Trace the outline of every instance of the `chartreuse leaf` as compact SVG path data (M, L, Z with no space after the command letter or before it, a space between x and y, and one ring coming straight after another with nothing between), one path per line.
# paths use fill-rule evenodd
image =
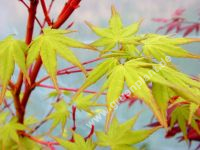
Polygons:
M145 81L149 82L149 81L157 83L170 87L174 87L176 86L172 83L168 81L158 73L151 68L145 68L139 67L134 69L138 70L137 71L139 75L143 77Z
M178 95L185 99L185 100L196 103L196 104L200 104L199 100L200 96L200 92L197 92L193 89L198 89L197 91L199 91L199 84L200 86L199 82L191 79L182 73L179 72L175 70L168 67L163 67L160 71L161 74L162 72L162 76L166 78L169 82L173 83L175 83L173 84L180 88L172 88L177 94Z
M10 121L5 124L1 124L0 122L0 141L2 142L2 146L5 147L8 142L9 144L9 141L13 141L17 143L19 143L19 137L17 133L18 130L23 130L27 128L24 125L20 124L17 122L17 118L13 117Z
M109 123L112 116L112 113L116 105L118 104L119 98L124 88L124 67L123 65L119 65L115 67L114 68L111 73L108 79L109 83L108 81L108 91L106 96L107 106L108 112L106 118L106 128L108 128Z
M62 146L66 149L69 150L77 150L81 149L86 150L95 150L96 144L91 140L93 139L87 139L85 142L85 139L81 136L79 134L73 133L74 141L73 143L69 141L57 138L54 139Z
M7 116L8 117L10 113L6 111L4 111L0 113L0 124L5 124L7 120Z
M60 93L58 91L54 90L55 91L50 92L48 95L47 99L54 98L58 97ZM70 96L72 93L69 91L66 90L61 93L65 96Z
M2 89L0 97L0 104L2 103L6 90L8 84L14 71L15 66L15 62L16 63L27 78L28 79L27 71L25 63L25 54L24 54L27 48L26 44L23 42L19 40L14 39L13 36L9 36L0 42L0 81L2 85Z
M108 59L98 65L96 65L98 66L93 69L95 70L92 70L84 83L79 89L76 93L74 97L72 98L75 99L76 99L79 94L85 89L91 85L95 83L101 78L105 75L110 71L112 70L115 65L116 67L117 61L117 59L109 58L111 59Z
M152 94L150 90L146 84L145 80L139 75L136 69L130 66L125 64L125 79L128 86L131 91L134 95L138 96L138 98L142 99L152 110L159 121L163 126L167 127L166 118L163 118Z
M134 125L138 116L137 114L137 116L121 124L120 124L116 118L113 118L109 129L107 133L99 131L96 131L97 139L97 144L98 146L109 147L113 150L117 150L125 148L128 149L138 149L135 147L133 147L133 145L138 143L141 142L147 138L154 132L159 128L155 128L148 130L135 130L137 131L132 130L132 128Z
M124 67L123 65L119 65L115 67L114 68L111 73L108 80L109 80L109 82L107 96L106 96L108 107L109 105L108 109L113 109L109 107L112 107L110 106L112 102L117 103L122 92L124 88Z
M114 31L117 32L117 30L121 30L119 29L123 28L123 26L120 15L119 14L113 5L111 8L111 13L112 15L109 21L110 28Z
M162 70L166 72L171 73L173 74L175 78L179 78L187 84L189 84L191 86L198 88L200 88L200 84L199 81L194 80L189 76L185 74L173 69L169 67L164 67Z
M151 82L160 84L163 86L169 87L172 90L176 93L176 95L180 96L188 101L193 102L197 104L200 104L200 103L198 100L200 97L200 85L198 81L192 79L188 76L180 72L179 71L164 65L157 64L153 62L147 62L145 59L141 60L137 59L133 59L127 62L126 61L126 66L129 66L135 69L139 75L143 77L145 80L146 81L151 81Z
M200 39L198 38L174 38L169 35L165 35L153 34L147 34L146 37L149 38L155 38L159 36L160 38L159 40L163 42L166 42L167 43L179 45L192 43L195 42L200 42Z
M116 47L117 44L131 44L129 43L133 44L137 43L137 41L133 35L139 30L139 28L141 21L138 22L128 26L129 27L123 27L123 22L122 24L121 18L119 14L116 10L114 6L113 5L111 9L112 13L111 18L110 17L109 23L109 27L107 28L103 28L97 27L88 22L87 23L87 24L91 29L94 32L99 36L100 36L100 39L99 39L90 44L93 46L100 47L104 47L104 50L101 52L103 53L107 52L113 48Z
M200 55L195 54L191 54L191 53L185 50L179 46L180 42L178 39L176 44L176 39L170 39L170 37L163 36L154 34L152 36L151 34L146 36L149 37L142 41L143 45L144 44L143 48L143 52L148 55L149 53L157 59L159 58L159 56L163 55L163 56L167 55L175 57L193 58L200 58Z
M189 105L187 104L183 105L175 108L176 109L172 112L171 117L170 127L173 127L177 122L181 130L182 131L185 138L186 140L187 138L187 127L189 115ZM190 124L193 129L195 129L199 134L200 132L200 131L197 123L195 119L197 119L197 118L194 114L191 120L191 124Z
M130 58L134 58L134 57L139 55L140 53L140 52L135 45L128 44L124 44L126 45L123 45L123 48Z
M66 123L68 116L69 118L70 112L68 110L68 106L66 102L63 100L62 100L58 102L53 104L53 106L55 109L55 111L50 114L47 118L48 119L54 120L53 121L51 129L53 129L59 124L61 124L62 128L62 130L63 132L66 124Z
M19 142L18 144L14 143L9 143L11 144L7 147L6 148L10 150L41 150L42 148L42 146L30 139L26 137L21 137L19 138Z
M27 149L32 150L41 150L42 147L38 144L32 140L31 140L27 138L20 138L20 145L19 143L20 147L19 145L20 149L21 150L29 150Z
M33 125L39 122L39 120L34 116L30 116L26 118L25 119L24 124L27 126Z
M171 97L170 96L169 91L168 93L169 89L169 88L160 84L156 83L153 83L152 88L152 92L155 99L160 109L163 116L164 117L166 117L166 111L168 107L168 103Z
M191 124L192 119L194 115L199 108L199 105L198 105L194 103L190 103L189 110L190 111L189 114L189 119L188 124Z
M19 137L19 142L17 143L11 140L9 141L7 141L6 145L2 145L1 140L0 142L0 146L1 150L41 150L42 148L42 146L30 139L26 137Z
M91 110L91 107L100 106L94 101L92 101L92 100L94 96L94 94L90 94L86 96L85 96L81 93L74 101L74 103L79 110L83 110L93 115L94 114Z
M51 78L54 84L57 88L58 89L56 77L57 62L56 58L57 54L79 68L86 74L85 70L79 61L76 57L68 47L86 48L90 48L90 47L82 43L69 38L64 35L65 34L69 32L64 30L59 30L47 28L43 30L43 34L42 34L34 40L33 41L30 46L28 51L27 62L27 66L29 67L40 54L44 66Z

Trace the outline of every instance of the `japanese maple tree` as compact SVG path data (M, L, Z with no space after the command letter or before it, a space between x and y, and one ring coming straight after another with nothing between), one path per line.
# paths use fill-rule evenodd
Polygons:
M107 27L98 27L87 21L86 23L93 33L100 37L89 44L67 37L73 31L70 23L67 29L60 28L68 19L75 9L79 7L81 0L69 0L62 8L57 18L53 22L50 14L53 5L56 1L52 0L48 8L45 0L32 0L28 1L20 0L28 11L27 23L25 40L16 39L12 34L0 41L0 83L1 87L0 102L1 106L0 113L0 149L4 150L27 149L33 150L48 149L54 150L58 147L71 150L92 150L98 147L108 147L113 150L133 150L140 149L136 144L143 141L160 128L164 128L169 131L176 130L183 133L181 140L188 139L188 127L199 135L199 121L200 87L199 78L192 78L178 70L175 65L171 61L171 57L199 59L200 55L191 53L183 48L182 45L200 41L198 38L177 38L168 35L150 34L138 34L142 19L128 26L124 26L121 17L114 6L111 7L111 16ZM117 106L124 102L129 101L133 104L137 99L149 107L157 122L149 124L149 128L134 130L133 127L140 113L136 114L130 119L124 122L119 122L115 113ZM33 117L25 116L29 109L31 94L39 87L55 90L49 93L49 97L53 97L57 100L52 104L52 108L49 112L43 119L39 120ZM96 117L95 109L100 106L104 108L106 117L104 130L96 129L95 124L91 124L89 133L85 136L77 132L77 111L82 111L90 114L91 118ZM85 78L81 87L77 89L69 87L60 87L58 81L58 76L63 75L66 80L70 80L69 74L73 74L78 73L84 74ZM82 63L73 52L72 48L77 48L83 51L89 50L100 55L99 57ZM58 70L58 58L62 58L73 66ZM51 121L51 127L44 132L39 134L35 132L42 126ZM44 23L37 18L37 8L41 5L44 17ZM87 90L87 88L98 83L99 80L103 81L98 91ZM34 38L33 35L36 23L40 26L41 30L40 34ZM38 79L43 67L48 75ZM93 68L89 68L84 65L99 62ZM42 84L48 79L52 80L52 85ZM105 95L105 102L99 101L101 95ZM12 78L13 74L19 74L16 81ZM59 133L52 132L59 126ZM65 100L66 95L71 100ZM17 67L20 71L16 72ZM71 119L72 125L69 122Z

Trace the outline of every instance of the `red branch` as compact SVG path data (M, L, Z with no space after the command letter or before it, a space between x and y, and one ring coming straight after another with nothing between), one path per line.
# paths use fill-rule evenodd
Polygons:
M40 0L43 11L44 15L45 15L45 19L49 26L53 25L52 24L51 20L49 16L48 11L46 7L46 4L44 0Z
M78 8L79 4L81 1L82 0L69 0L65 6L64 7L56 22L53 24L53 28L57 28L61 26L69 17L73 12L74 10Z
M72 130L75 131L76 129L76 106L72 106L72 115L73 125Z
M51 26L55 29L59 28L69 17L75 9L75 7L71 7L76 4L76 6L79 4L80 0L71 0L69 1L71 2L66 5L70 6L66 8L65 12L65 16L68 16L66 17L62 17L62 19L59 19ZM31 84L34 84L38 74L41 67L42 63L41 57L39 57L36 62L30 75ZM24 95L22 99L22 105L25 110L27 103L32 91L33 91L33 90L32 86L30 86L27 84L26 83ZM21 115L23 116L21 122L23 123L24 118L24 114Z
M33 35L34 27L35 20L37 7L39 2L38 0L31 0L30 3L29 13L27 25L26 39L25 41L28 46L31 43ZM20 103L19 97L21 89L23 82L23 74L24 73L20 72L16 85L15 96L15 103L18 105L14 106L17 108L17 114L19 114L18 118L20 123L23 123L25 111L25 107L22 105Z
M23 131L22 135L25 136L34 141L37 143L42 144L40 145L44 145L50 148L51 148L51 150L55 149L54 148L53 145L59 145L59 143L57 142L44 141L37 139L37 138L30 135L24 132Z
M87 137L85 137L85 140L89 139L94 133L94 125L92 125L91 130Z

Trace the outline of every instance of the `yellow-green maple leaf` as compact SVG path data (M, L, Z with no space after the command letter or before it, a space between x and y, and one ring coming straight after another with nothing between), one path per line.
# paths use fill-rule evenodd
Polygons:
M99 104L98 104L94 101L91 100L94 98L94 94L90 94L85 96L81 93L73 102L79 110L83 110L93 115L94 114L91 109L91 107L99 106Z
M104 49L103 53L110 50L120 43L132 44L137 43L134 36L133 36L139 29L139 27L141 23L141 21L134 23L126 27L123 27L123 26L120 15L119 14L115 8L113 5L111 9L112 15L109 21L109 27L107 28L102 28L95 26L88 22L87 23L88 25L94 33L95 32L99 37L100 35L100 39L90 44L97 47L104 47Z
M73 133L74 141L73 143L69 141L58 138L55 138L56 141L62 146L66 149L71 150L81 150L79 149L88 150L95 150L96 144L91 140L93 139L88 139L86 140L81 136L79 134Z
M196 54L192 54L184 49L180 47L180 43L187 43L196 42L196 41L191 39L187 39L181 38L183 39L177 38L173 38L156 34L147 34L143 41L141 42L144 44L142 48L143 49L143 53L147 56L152 56L158 60L159 61L160 61L166 57L167 55L170 56L175 57L192 58L200 58L200 55Z
M28 80L27 69L25 63L25 52L27 49L27 45L22 41L14 39L13 36L9 36L0 42L0 78L0 82L2 85L2 89L0 97L0 104L2 103L6 90L8 84L14 71L15 65L16 64L17 64Z
M132 128L134 125L138 117L138 115L136 115L136 116L129 120L121 124L120 124L116 118L113 119L109 128L108 132L96 131L97 139L97 144L98 146L109 147L113 150L117 150L126 148L129 149L135 149L137 148L132 146L140 142L141 142L147 138L154 132L158 129L159 129L159 127L150 129L138 130L132 130Z
M62 130L63 132L66 124L66 123L68 116L69 118L70 112L68 110L68 106L66 102L63 100L62 100L58 102L53 104L54 109L55 108L54 112L53 112L46 118L49 119L53 120L53 121L52 125L51 130L55 128L58 124L61 124L62 128Z
M57 54L74 65L78 67L86 74L88 73L86 71L77 58L73 53L68 47L83 48L89 49L91 47L72 39L65 36L65 34L69 32L70 31L65 30L61 30L55 29L47 28L43 30L43 34L38 37L34 39L30 46L28 51L27 62L27 66L29 67L40 54L44 67L50 76L54 84L57 88L58 90L57 83L56 75L57 65Z

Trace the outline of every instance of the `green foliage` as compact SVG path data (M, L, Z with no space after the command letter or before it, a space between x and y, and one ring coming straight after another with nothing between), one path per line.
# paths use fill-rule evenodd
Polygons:
M25 63L25 51L27 50L27 46L26 45L23 41L14 39L14 37L12 36L8 36L8 37L1 41L0 42L0 78L0 82L2 85L2 89L0 97L0 104L1 104L4 98L5 92L6 94L6 89L9 82L14 71L15 65L16 63L20 68L23 73L24 73L28 80L27 71L27 69Z
M109 22L109 27L107 28L103 28L97 27L88 22L87 23L90 28L99 36L101 37L101 38L91 44L93 46L100 47L104 47L104 50L101 52L104 53L111 50L113 47L114 49L116 45L121 44L134 44L136 43L135 38L133 35L139 30L139 27L141 23L141 21L140 21L131 25L127 27L123 27L123 25L119 14L116 10L114 6L112 8L112 14L111 18Z
M0 139L0 140L1 145L3 150L4 148L2 147L6 147L9 142L12 141L18 143L19 143L19 135L17 133L18 130L24 130L27 128L24 125L20 124L17 122L17 118L15 117L14 116L11 120L7 121L8 119L8 113L2 113L0 116L0 136L1 134Z
M63 132L66 124L67 119L69 116L68 106L66 102L64 100L60 100L59 102L53 104L53 106L55 109L55 111L48 116L47 119L49 119L53 120L53 121L52 125L51 130L55 128L58 124L61 124L62 126L62 130Z
M26 137L22 137L24 138L20 138L19 143L16 147L15 145L15 149L13 147L13 150L19 150L19 149L22 150L41 150L42 148L43 147L32 140Z
M79 91L77 91L75 97L74 95L74 99L85 89L95 83L101 78L105 75L111 70L112 70L113 67L116 66L117 62L117 60L113 58L109 59L108 59L105 61L96 66L94 70L91 72L89 74L84 84L80 87Z
M87 23L92 30L101 38L90 45L104 48L100 53L110 52L101 56L108 59L100 63L89 75L89 76L79 90L75 95L75 98L85 89L96 82L104 76L107 76L107 80L103 86L101 91L108 89L106 98L108 109L111 113L113 109L109 107L112 102L117 102L124 88L124 83L125 81L132 93L145 102L150 107L161 124L167 127L166 118L166 111L169 99L167 89L171 90L188 101L199 104L200 95L194 90L199 90L200 86L199 82L191 79L186 75L177 70L171 62L171 58L167 56L194 58L200 58L199 56L188 52L178 45L193 42L196 40L180 38L174 38L167 36L163 36L155 34L135 35L139 28L140 23L136 23L124 28L119 14L113 6L112 9L112 15L109 21L109 28L100 28L95 26L90 23ZM149 82L153 84L153 93L148 87ZM159 95L160 91L157 92L160 87L162 88L165 95ZM119 49L115 50L115 49L117 44ZM159 64L161 60L162 64Z
M52 121L51 129L41 135L42 139L48 137L53 137L60 145L66 149L73 150L83 149L84 150L94 150L97 146L104 147L108 147L114 150L135 150L139 149L135 145L143 141L161 127L138 130L132 130L137 119L138 115L123 123L119 123L116 117L113 117L114 110L113 105L119 105L120 96L123 96L123 90L127 87L130 91L131 95L142 101L150 108L162 127L168 128L168 109L181 102L185 103L177 107L171 113L171 118L170 127L179 126L186 140L187 137L187 129L189 125L200 135L197 119L199 122L200 88L199 80L195 80L178 70L172 62L170 57L185 58L193 58L200 59L199 55L191 53L181 47L181 45L196 42L196 39L184 38L175 38L171 36L167 36L155 34L147 34L137 35L142 20L125 27L119 14L113 5L111 9L112 14L107 28L98 27L88 22L86 22L91 29L100 38L88 45L65 36L65 35L73 31L56 29L49 27L42 29L42 33L37 37L27 46L25 42L16 39L12 36L9 36L0 42L0 81L1 87L0 104L3 102L4 98L9 99L13 98L16 114L11 110L14 108L5 103L5 107L0 112L0 149L23 150L39 150L43 148L39 144L49 145L49 143L42 142L30 136L19 136L21 130L25 130L25 133L32 133L37 130L40 126L49 121ZM32 91L43 81L49 78L52 80L56 91L52 91L47 98L57 98L56 102L52 104L52 108L49 114L41 121L32 116L20 118L26 109L26 104ZM83 137L75 132L77 127L75 114L77 109L94 115L93 108L99 106L104 106L108 109L105 125L105 131L95 131L97 140L88 139ZM57 69L57 55L74 65L71 69L77 67L86 75L85 81L72 98L71 96L72 92L62 90L62 94L57 83L57 75L63 75ZM100 54L101 62L88 73L82 64L70 49L71 48L93 49ZM31 80L36 77L39 70L33 71L32 66L41 58L44 67L49 77L44 77L39 83ZM99 80L103 80L102 86L96 93L85 95L83 93L87 88L96 84ZM68 135L67 120L70 115L69 109L73 104L72 113L73 123L71 140L67 140ZM19 77L17 83L11 80L16 64L24 75ZM52 131L61 124L62 132L59 138L54 136ZM96 101L104 91L106 94L105 99L105 103L101 104ZM179 97L177 101L173 102L169 101L174 97ZM70 102L65 101L63 96L70 98ZM3 111L4 109L12 111L11 112ZM78 73L79 70L71 70ZM93 135L93 127L90 134ZM23 121L23 124L18 123ZM34 130L29 131L30 128Z
M74 133L73 132L74 142L73 144L72 142L57 138L56 137L56 141L60 143L61 145L62 146L67 149L70 150L82 149L87 150L94 150L96 146L96 144L90 139L89 138L86 142L85 139L83 137L78 134Z
M82 94L81 94L76 98L78 99L74 100L74 103L79 110L82 110L89 113L93 115L94 114L91 109L91 107L94 107L99 105L94 101L92 101L92 100L94 96L94 94L90 94L86 96L85 96Z
M47 28L43 30L43 34L36 38L31 44L28 51L27 62L27 66L29 67L39 56L40 55L44 66L51 78L54 84L57 88L58 90L56 75L57 64L56 55L57 54L74 65L78 67L86 74L85 70L79 61L73 53L68 47L83 48L90 48L90 47L82 43L72 39L65 36L65 34L69 33L70 31L63 30L59 30L48 28Z
M180 41L167 36L163 36L155 34L148 34L150 35L146 35L146 36L142 42L143 46L143 50L144 54L148 57L152 57L152 56L158 60L159 61L160 61L166 57L168 54L168 56L177 57L195 58L200 58L200 56L192 54L180 47L179 48L179 43Z
M136 115L136 116L129 120L121 124L120 125L116 118L113 119L109 129L107 133L99 131L96 131L97 139L97 144L100 146L111 147L112 150L128 149L132 150L137 149L136 147L132 147L132 145L136 144L144 140L148 137L159 128L159 127L151 129L141 130L132 130L132 128L134 125L138 117L138 115Z
M2 143L0 143L0 147L2 150L6 149L5 150L9 149L10 150L41 150L42 148L42 146L41 146L32 140L28 139L30 138L24 137L19 137L19 141L16 145L16 142L12 141L13 140L7 141L6 145L2 145Z
M49 93L47 99L54 98L58 98L60 93L57 91L53 91ZM72 93L69 91L62 91L62 94L65 96L70 96Z

